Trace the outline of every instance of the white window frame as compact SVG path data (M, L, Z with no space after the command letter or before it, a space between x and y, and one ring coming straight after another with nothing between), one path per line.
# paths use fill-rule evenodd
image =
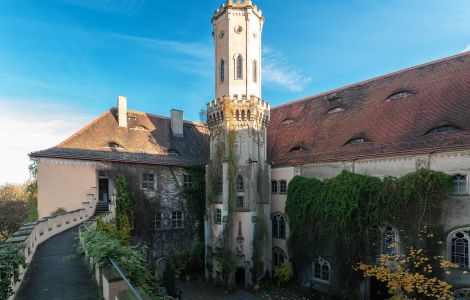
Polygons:
M288 187L287 182L287 180L280 180L279 183L279 194L287 194ZM283 183L284 185L285 191L283 191Z
M174 229L180 229L184 228L183 221L184 220L183 213L180 209L179 211L172 211L171 216L171 228ZM176 221L176 225L178 225L178 221L180 226L174 226ZM178 215L179 213L179 217Z
M222 210L219 208L217 208L216 211L215 220L215 224L220 225L222 224Z
M454 230L450 233L449 234L447 238L447 259L452 262L454 262L454 255L452 251L453 245L453 240L454 238L458 238L457 235L458 233L462 233L463 237L461 238L467 240L468 245L467 243L466 263L468 264L461 265L459 264L460 268L465 269L470 269L470 227L465 227L467 228L461 228Z
M286 216L279 212L277 212L272 214L271 219L272 217L272 222L273 232L272 234L273 238L278 239L283 239L285 240L287 236L287 227ZM281 220L283 223L283 227L284 225L283 232L283 237L281 234Z
M143 173L141 177L141 188L144 190L155 190L156 184L156 174L151 172L147 172L149 173ZM153 185L150 187L146 185L151 181L145 180L144 176L152 175L153 179Z
M155 231L158 231L163 230L164 225L163 222L163 213L158 211L157 211L154 216L153 221L153 227ZM161 226L157 227L157 220L158 216L160 219L160 225Z
M468 196L469 194L468 181L468 175L459 173L453 175L453 180L452 195L455 196ZM457 193L455 187L456 181L458 185L457 189ZM459 191L463 188L465 190L461 191Z
M319 257L315 259L314 260L312 264L312 274L313 280L317 282L329 284L331 279L332 272L331 271L331 267L330 263L326 260L320 257ZM324 275L324 268L326 267L328 271L328 279L325 279L323 275ZM319 277L317 276L316 267L318 265L320 269L320 272Z
M183 187L186 188L191 188L193 187L193 183L192 176L188 174L183 174Z

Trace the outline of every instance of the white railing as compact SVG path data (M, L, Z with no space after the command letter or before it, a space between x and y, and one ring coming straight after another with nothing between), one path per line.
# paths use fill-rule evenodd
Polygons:
M93 216L96 208L96 201L82 203L83 208L60 215L52 217L46 217L34 222L29 223L24 225L8 239L5 242L5 244L15 244L24 246L24 254L26 262L29 265L33 258L36 250L39 245L54 236L80 224L89 219ZM12 287L14 294L8 300L13 300L20 287L27 269L20 266L20 272L19 281L12 283ZM110 203L110 212L101 218L109 222L109 221L115 218L115 205Z

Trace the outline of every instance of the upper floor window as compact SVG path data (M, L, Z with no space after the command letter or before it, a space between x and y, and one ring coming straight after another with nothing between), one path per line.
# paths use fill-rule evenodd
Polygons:
M220 224L218 225L222 224L222 210L220 209L216 209L215 222L215 224Z
M172 228L176 229L181 228L183 228L183 215L182 211L176 211L172 212Z
M216 187L216 191L217 195L222 195L223 191L223 183L221 178L219 177L217 181Z
M285 216L280 213L276 213L272 215L272 225L273 237L276 238L281 239L285 239L286 237L286 223Z
M183 177L183 184L184 188L192 188L193 184L192 180L192 176L187 174L184 174Z
M142 176L142 188L145 189L154 189L155 187L155 174L149 173L144 173Z
M398 231L391 226L381 227L382 228L375 227L371 229L370 234L370 244L371 254L373 257L377 257L382 254L393 255L398 254Z
M470 235L470 231L467 227L466 229L462 229L457 231L452 232L449 236L448 240L448 244L449 254L451 262L457 264L463 268L469 268L469 258L470 254L469 249Z
M318 258L314 260L313 265L313 278L314 280L329 283L330 279L330 263L322 258Z
M244 190L244 180L242 176L240 175L239 175L236 180L236 184L237 192L243 192Z
M287 181L283 180L281 180L280 183L280 193L282 194L286 194L287 192Z
M243 79L243 58L241 54L239 54L236 59L236 79Z
M466 175L462 175L458 174L454 176L453 177L453 195L468 195L468 190L467 177Z
M237 200L236 202L237 208L242 209L244 208L244 197L242 196L237 196Z
M258 66L256 65L258 65L256 60L254 60L253 63L253 82L255 82L256 83L258 79L257 80L258 74L257 76L258 70Z
M272 182L271 180L271 192L272 194L276 194L278 191L278 186L277 181L273 180Z
M286 259L287 261L287 256L284 251L280 248L276 248L278 247L272 249L272 259L273 269L276 267L278 267L285 264Z
M223 59L221 59L219 73L220 83L223 83L225 79L225 63Z

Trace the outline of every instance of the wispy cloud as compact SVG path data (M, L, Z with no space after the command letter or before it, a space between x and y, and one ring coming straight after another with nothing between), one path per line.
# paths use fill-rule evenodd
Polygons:
M28 169L29 162L28 153L39 150L51 147L64 140L92 119L90 116L78 113L69 109L65 111L63 106L43 102L40 109L37 101L31 102L10 99L6 100L0 99L2 125L0 129L0 139L3 143L0 152L0 184L8 182L21 183L29 178ZM13 107L12 103L17 103ZM28 106L28 110L23 108Z
M146 0L61 0L64 2L72 5L79 6L89 9L108 12L120 14L125 14L132 15L138 12L142 7L145 4Z
M462 53L469 52L470 52L470 43L465 49L461 51Z
M311 78L303 74L302 70L290 64L287 58L280 52L268 47L263 47L263 63L262 67L263 83L269 86L279 87L294 92L302 91L307 83L310 82Z

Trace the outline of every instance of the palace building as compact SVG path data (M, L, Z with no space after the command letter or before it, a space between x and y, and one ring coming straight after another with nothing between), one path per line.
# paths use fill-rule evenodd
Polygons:
M289 236L289 220L285 213L289 181L296 175L323 180L334 177L344 171L379 177L399 177L422 168L446 172L454 177L454 190L442 212L442 225L446 234L446 252L441 254L459 265L462 270L470 270L470 199L468 178L470 174L470 52L424 64L274 107L262 98L262 28L265 20L260 9L249 0L227 0L214 14L212 19L214 46L214 99L207 104L207 124L184 121L182 111L172 110L170 118L129 110L125 97L119 97L117 108L112 108L64 142L49 149L30 154L38 160L38 202L40 217L45 217L61 206L69 211L80 208L83 202L107 203L114 198L115 170L124 168L139 176L142 189L151 196L162 196L164 209L159 209L154 218L155 230L164 231L184 224L185 202L177 187L191 182L184 168L203 165L206 169L206 216L205 220L206 278L242 286L250 285L279 265L290 264L287 243ZM335 271L338 267L333 256L317 257L302 271L301 284L323 289L339 284ZM381 299L382 286L365 279L359 287L365 299ZM391 224L379 230L383 245L392 239L400 252L400 233ZM464 293L470 290L470 279L457 273L449 277L450 282ZM164 258L166 251L160 251L156 256ZM228 278L224 274L230 262Z

